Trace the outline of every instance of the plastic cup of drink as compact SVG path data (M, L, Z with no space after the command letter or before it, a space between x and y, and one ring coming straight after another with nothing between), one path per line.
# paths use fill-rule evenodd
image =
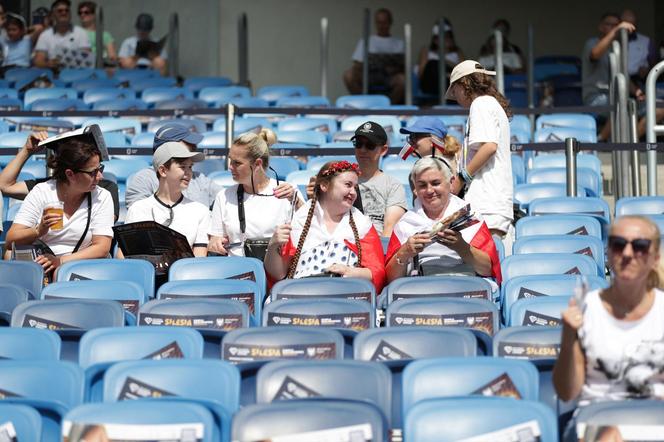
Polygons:
M48 214L56 214L60 216L58 222L51 226L50 229L55 231L64 229L63 227L64 203L60 201L54 201L48 203L45 207L43 213L44 216Z

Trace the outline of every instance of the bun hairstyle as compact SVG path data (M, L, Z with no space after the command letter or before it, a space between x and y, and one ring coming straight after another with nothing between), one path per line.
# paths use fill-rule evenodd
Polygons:
M329 162L324 164L316 176L313 195L311 199L309 210L297 246L296 251L290 263L286 277L290 279L294 276L308 232L309 232L316 205L321 196L321 184L325 184L329 186L334 177L344 172L354 172L359 175L359 165L345 161L339 161L337 162ZM352 212L352 209L349 213L349 223L354 235L354 239L358 252L358 261L357 266L360 267L362 260L362 250L359 236Z
M461 144L455 136L447 134L443 139L444 145L444 150L443 154L447 156L452 156L457 154L461 149Z
M99 150L92 144L76 139L72 139L59 144L56 154L50 157L47 162L47 167L54 170L53 177L60 182L66 182L67 178L65 173L66 169L77 170L84 168L91 158L96 156L102 159Z
M262 128L258 134L254 132L247 132L242 134L233 141L234 145L246 147L248 156L254 163L258 158L262 159L263 169L266 170L269 165L270 147L277 142L276 134L271 130L267 128Z

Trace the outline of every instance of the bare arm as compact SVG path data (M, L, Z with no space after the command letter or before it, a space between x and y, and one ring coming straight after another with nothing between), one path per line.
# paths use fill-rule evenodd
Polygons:
M119 60L120 66L125 69L131 69L135 67L137 59L133 56L128 56L130 57L120 57Z
M622 22L616 26L603 37L599 40L597 44L593 47L590 53L590 58L593 62L599 60L610 47L612 43L620 29L627 29L630 33L635 31L635 27L630 23L626 22Z
M48 133L43 131L30 134L24 146L10 162L0 173L0 192L5 196L22 200L28 193L28 188L24 182L16 182L18 176L25 163L32 154L39 151L38 143L48 137Z
M115 43L112 41L106 45L107 56L109 60L114 61L118 60L117 59L117 52L115 47Z
M193 248L193 253L195 257L206 257L207 255L207 247L199 246L197 246Z
M408 238L408 239L389 260L386 265L387 283L406 275L408 269L408 265L413 258L424 249L425 246L431 243L431 240L428 233L418 233Z
M287 244L290 238L291 226L286 224L277 227L268 245L267 252L264 261L264 266L267 273L275 280L281 280L285 278L290 264L290 259L281 256L281 247Z
M578 307L574 299L571 299L568 309L563 312L562 317L563 327L562 332L560 353L553 370L553 383L556 391L561 400L568 401L574 399L579 395L585 382L585 357L580 344L577 333L583 322L582 310Z
M496 143L490 142L485 142L487 143L482 143L479 149L471 161L467 164L466 169L470 175L474 175L478 171L491 159L496 152L498 147Z
M460 256L464 263L470 265L477 274L488 277L492 275L492 270L491 261L487 253L472 246L464 240L460 232L447 229L437 234L442 244L455 251Z
M406 210L399 206L391 206L386 209L384 217L384 222L382 236L389 238L392 234L394 226L406 212Z
M54 67L58 63L54 61L48 60L47 52L43 51L35 51L33 59L33 66L40 68L47 68Z
M418 65L418 77L421 78L423 74L426 65L428 61L428 48L426 47L422 47L420 51Z

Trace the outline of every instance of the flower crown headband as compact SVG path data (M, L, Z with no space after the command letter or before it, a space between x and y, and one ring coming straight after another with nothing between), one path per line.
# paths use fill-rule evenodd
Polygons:
M361 173L359 169L359 165L356 163L351 163L348 161L345 160L341 161L335 162L330 165L328 169L322 172L321 176L326 177L335 175L339 173L351 171L349 172L355 172L359 176Z

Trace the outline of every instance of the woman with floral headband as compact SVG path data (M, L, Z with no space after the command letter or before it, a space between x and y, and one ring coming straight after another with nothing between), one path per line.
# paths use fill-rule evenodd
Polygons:
M300 278L312 276L336 276L365 278L372 281L378 293L382 288L385 277L384 258L380 239L370 219L352 206L357 196L356 189L359 172L359 166L345 161L326 163L317 174L313 197L296 213L291 225L282 225L278 226L270 241L264 263L267 273L272 280L280 280L286 278Z

